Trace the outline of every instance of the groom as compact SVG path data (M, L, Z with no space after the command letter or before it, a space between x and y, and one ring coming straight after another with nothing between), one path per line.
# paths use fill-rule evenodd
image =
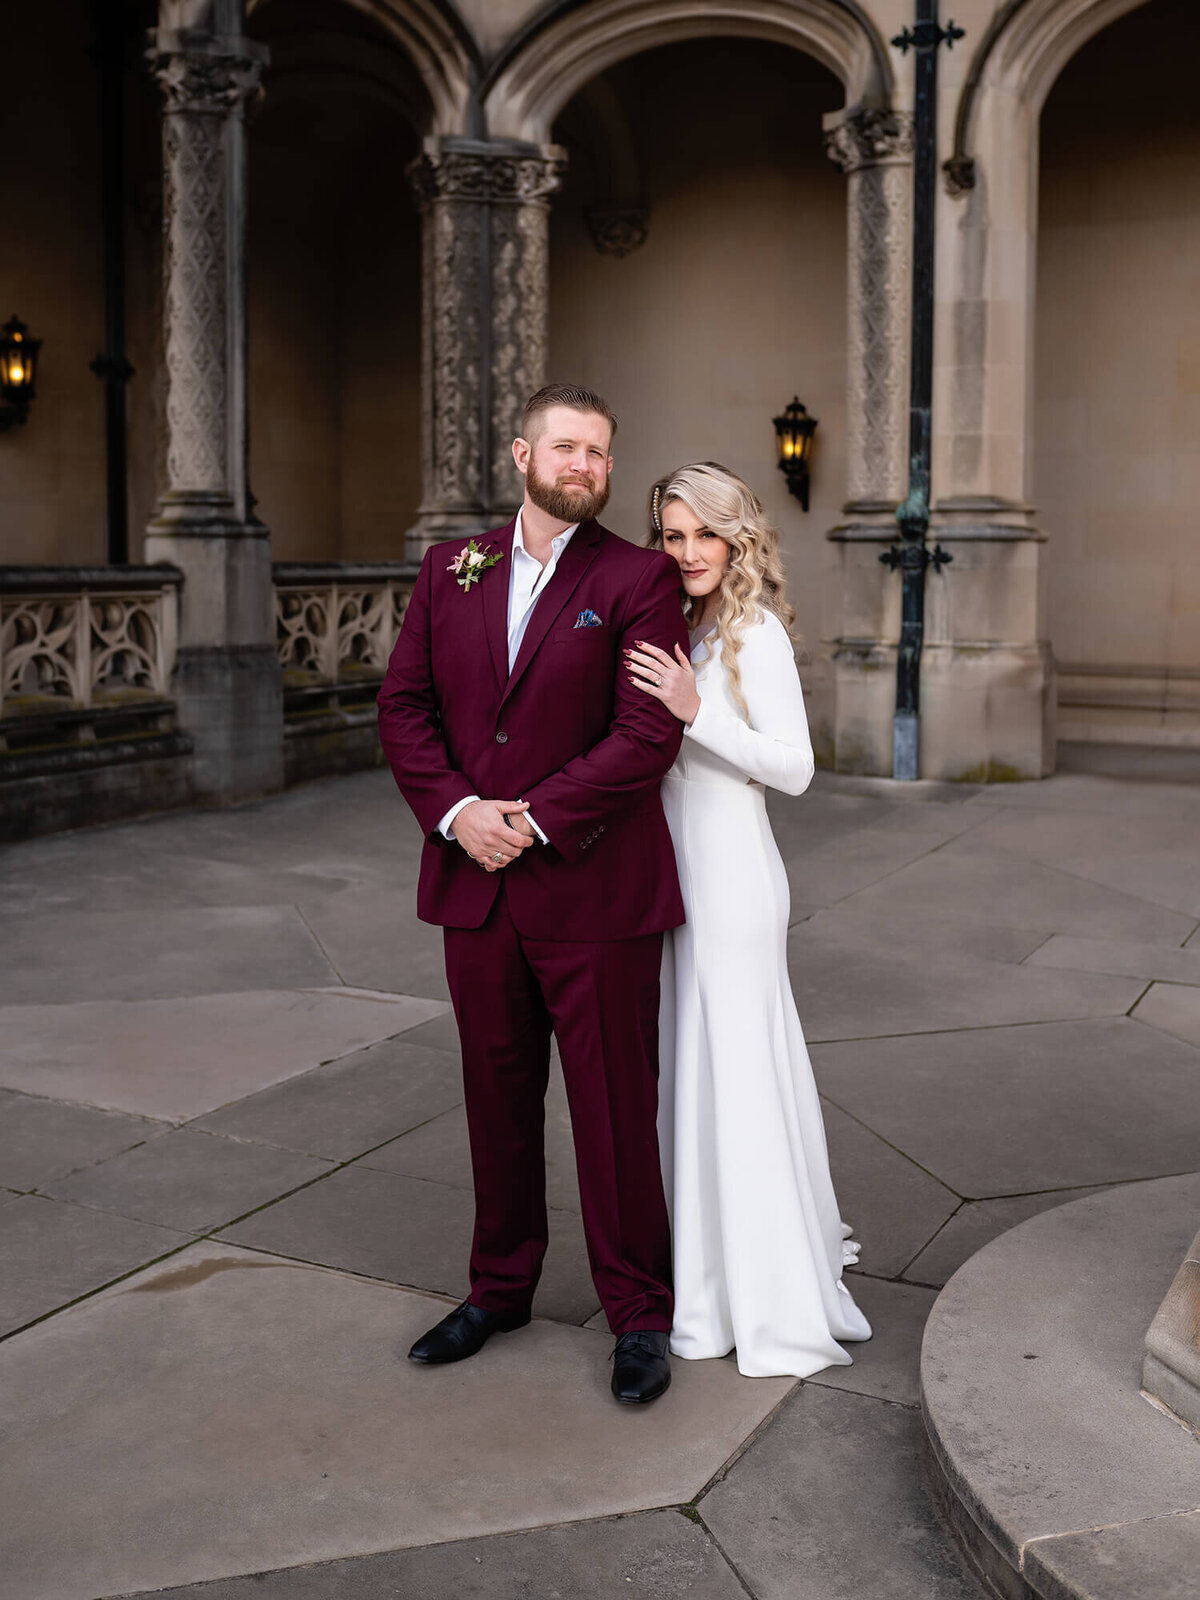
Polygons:
M411 1347L413 1361L442 1364L475 1354L491 1335L527 1325L547 1243L543 1130L551 1035L557 1038L570 1107L583 1215L593 1278L616 1341L612 1390L622 1402L653 1401L671 1382L666 1348L672 1315L670 1238L656 1138L659 973L663 931L684 922L673 848L659 799L659 783L678 753L683 725L630 681L622 654L642 639L668 652L686 637L675 561L618 539L594 520L608 500L614 415L600 396L578 387L550 386L529 398L512 452L525 494L515 520L476 542L438 545L426 553L379 698L380 736L398 786L426 833L417 898L420 918L444 927L447 976L459 1028L476 1203L468 1298Z

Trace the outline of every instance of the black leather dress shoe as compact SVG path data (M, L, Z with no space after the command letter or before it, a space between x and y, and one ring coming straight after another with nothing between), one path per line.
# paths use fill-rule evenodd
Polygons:
M529 1312L505 1314L487 1311L465 1301L414 1343L409 1352L409 1359L422 1364L440 1364L456 1362L476 1354L493 1333L512 1331L527 1325L532 1320Z
M670 1386L671 1376L668 1355L669 1335L663 1332L644 1330L626 1333L617 1339L613 1354L614 1366L611 1388L617 1400L626 1403L647 1403L659 1397Z

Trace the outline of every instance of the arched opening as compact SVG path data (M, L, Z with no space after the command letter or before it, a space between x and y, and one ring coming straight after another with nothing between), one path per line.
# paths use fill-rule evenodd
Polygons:
M6 153L5 206L8 225L0 322L17 313L42 340L36 395L27 422L4 437L0 506L5 561L45 565L105 563L111 543L106 506L109 473L122 477L127 494L123 531L129 560L141 561L142 533L154 505L161 261L161 186L158 91L143 59L145 32L155 21L153 0L132 0L122 13L101 16L86 0L46 0L40 5L13 5L5 12L5 51L11 66L0 108ZM125 421L120 447L106 460L105 384L91 364L110 352L105 294L124 311L122 353L133 369L124 385ZM113 60L121 113L113 120L102 116L104 55ZM120 181L106 193L103 169L111 157Z
M405 175L430 116L429 98L410 58L361 11L326 0L265 0L252 12L251 31L272 47L264 104L251 126L249 172L250 479L259 514L271 530L274 557L286 561L361 561L402 558L404 529L412 522L420 496L420 224Z
M1034 417L1035 499L1049 540L1046 550L1048 631L1059 665L1059 739L1075 742L1200 745L1200 448L1200 325L1196 310L1200 202L1193 176L1200 162L1200 106L1195 93L1195 65L1200 49L1200 16L1191 0L1152 0L1091 39L1065 67L1046 100L1041 119Z
M822 148L822 116L843 104L844 86L830 70L802 51L757 38L702 38L660 46L611 65L562 107L552 133L571 155L563 194L554 203L550 239L550 378L592 384L610 400L621 419L608 524L634 541L645 537L647 485L660 473L687 460L716 458L745 476L782 530L800 628L810 649L818 639L827 530L839 514L845 486L846 298L846 184ZM811 511L805 516L777 468L772 419L796 393L820 422L814 455ZM639 230L638 212L647 227L644 242L620 255L622 214ZM605 237L605 218L617 218L616 236Z

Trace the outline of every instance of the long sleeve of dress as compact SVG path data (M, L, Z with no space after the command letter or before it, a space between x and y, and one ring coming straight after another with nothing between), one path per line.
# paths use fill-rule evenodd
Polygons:
M743 697L748 708L749 723L712 700L703 700L692 725L684 730L686 735L743 772L747 778L796 796L807 788L814 773L814 760L801 686L790 641L780 620L767 612L760 621L746 630L738 657Z

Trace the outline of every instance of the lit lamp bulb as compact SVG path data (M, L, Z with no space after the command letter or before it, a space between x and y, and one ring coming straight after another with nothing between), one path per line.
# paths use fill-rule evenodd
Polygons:
M41 343L39 339L29 337L26 325L14 316L0 330L0 433L25 421L35 393L36 364Z

